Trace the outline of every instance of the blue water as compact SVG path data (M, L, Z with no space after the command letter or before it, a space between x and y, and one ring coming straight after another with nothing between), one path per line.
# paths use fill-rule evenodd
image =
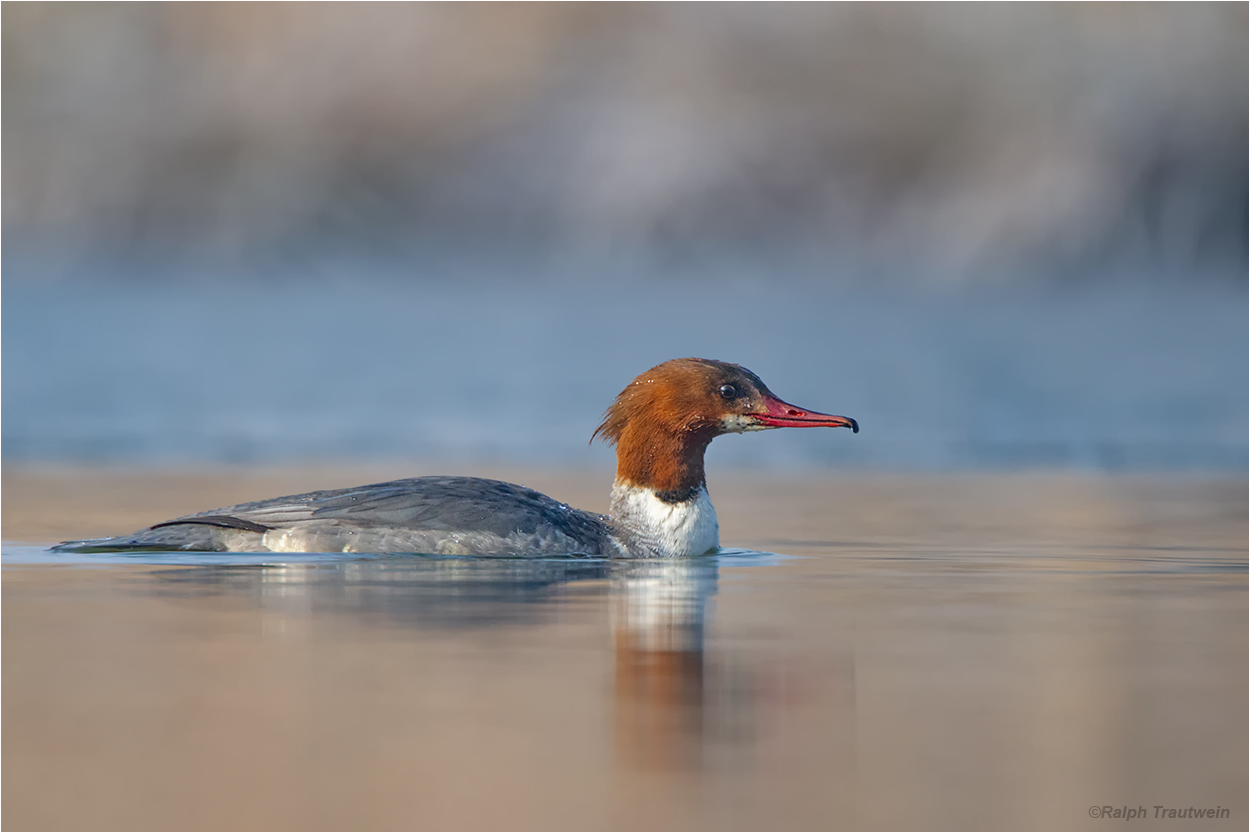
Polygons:
M587 443L607 403L634 375L667 358L694 355L736 361L756 371L780 397L802 406L856 417L863 431L782 431L718 440L709 451L710 465L915 470L1054 468L1121 470L1239 470L1247 464L1247 322L1245 293L1229 289L1120 289L1052 294L959 293L894 295L839 291L816 283L668 283L658 278L616 293L602 284L539 284L501 281L321 283L228 281L198 284L6 283L3 299L3 456L6 461L116 463L352 461L402 458L608 466L612 450Z

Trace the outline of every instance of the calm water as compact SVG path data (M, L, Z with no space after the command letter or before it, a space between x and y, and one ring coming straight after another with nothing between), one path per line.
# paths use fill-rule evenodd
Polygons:
M760 374L779 395L802 406L854 416L864 429L858 436L796 431L718 441L710 450L710 463L774 468L928 470L1051 468L1122 471L1244 471L1247 457L1246 295L1239 290L1126 288L1052 294L855 294L793 277L728 274L704 283L632 276L619 288L578 281L553 286L520 276L422 276L423 284L360 280L339 285L320 274L280 283L215 279L205 283L5 285L3 312L3 454L6 462L135 463L342 461L411 458L576 466L609 464L611 450L586 444L607 403L634 376L660 361L689 354L739 362Z
M237 556L54 557L29 544L3 547L5 828L750 828L1126 829L1123 821L1091 819L1091 806L1229 808L1227 819L1135 821L1131 829L1245 829L1247 822L1246 484L1237 480L1050 477L857 477L823 481L712 473L725 542L744 545L720 556L666 562ZM47 486L93 480L6 472L5 531L40 528L39 505L74 535L76 514L108 527L110 501L185 500L203 481L116 474L114 490ZM577 478L549 474L528 479L563 499L585 488ZM246 493L258 485L237 479L211 488Z

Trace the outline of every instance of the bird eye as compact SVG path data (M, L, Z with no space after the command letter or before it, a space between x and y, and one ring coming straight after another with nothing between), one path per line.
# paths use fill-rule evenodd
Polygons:
M719 392L722 397L727 400L734 399L737 395L737 389L732 385L726 384L719 387Z

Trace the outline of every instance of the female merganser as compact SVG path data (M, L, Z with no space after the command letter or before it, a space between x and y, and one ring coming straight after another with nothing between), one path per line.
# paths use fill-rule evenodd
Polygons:
M526 487L481 478L436 476L406 479L348 489L315 492L232 506L169 520L127 536L66 542L53 548L58 551L170 550L234 552L352 552L500 556L589 555L644 558L701 555L718 548L718 522L706 488L704 453L711 440L721 434L789 427L847 427L858 433L856 420L799 409L776 398L755 373L735 364L688 357L664 362L636 378L617 396L593 435L617 446L617 471L608 516L580 511Z

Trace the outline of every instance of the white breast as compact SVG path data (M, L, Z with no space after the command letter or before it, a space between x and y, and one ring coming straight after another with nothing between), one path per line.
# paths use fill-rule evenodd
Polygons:
M717 548L719 542L717 517L706 488L702 486L690 500L678 503L668 503L659 499L652 490L617 481L612 492L611 514L612 520L629 533L631 543L637 543L658 557L678 557L704 554Z

